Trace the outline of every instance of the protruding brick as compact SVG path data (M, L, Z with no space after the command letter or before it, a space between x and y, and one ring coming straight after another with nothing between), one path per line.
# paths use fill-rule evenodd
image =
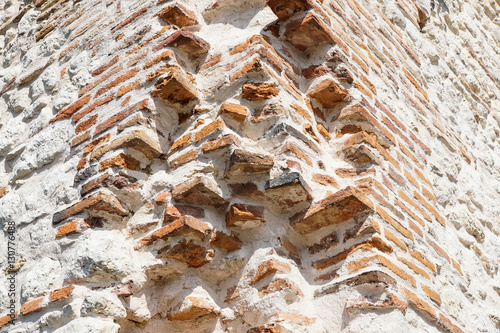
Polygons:
M276 259L269 259L259 265L256 272L250 281L250 285L254 285L266 277L277 272L282 273L289 273L291 270L290 264L282 262Z
M266 182L265 187L265 194L277 204L283 207L292 207L298 204L307 202L312 200L311 193L298 172L290 172L274 178Z
M130 148L138 151L142 153L149 159L153 159L159 157L162 151L159 144L157 139L150 136L149 132L142 130L134 130L123 135L114 140L109 144L98 148L93 151L90 155L90 159L91 161L99 158L103 155L109 151L115 150L119 148Z
M244 229L248 228L255 227L265 222L264 218L264 208L262 207L251 205L241 204L237 203L232 205L229 209L226 215L226 226L231 227L236 226Z
M319 103L326 108L332 108L338 105L338 104L347 100L350 98L349 92L334 80L335 79L327 78L315 86L308 92L308 96L315 99Z
M338 239L337 234L334 232L330 234L323 237L320 241L320 242L308 247L308 250L311 255L314 254L325 251L332 247L337 245L338 243Z
M190 30L180 29L173 33L157 46L153 48L153 51L156 51L164 47L175 47L181 50L187 54L190 59L196 59L205 56L208 52L210 48L209 43L193 34Z
M230 134L228 134L221 137L207 142L202 145L202 151L203 153L207 153L223 148L235 146L238 147L241 145L240 139L234 135Z
M256 101L265 100L277 96L279 93L279 89L277 89L273 83L259 83L253 82L251 83L245 83L242 88L242 98L252 101Z
M224 129L226 127L225 122L221 119L223 118L216 118L218 119L208 124L195 134L195 142L198 142L207 136L216 131L220 131Z
M166 8L159 13L159 17L168 24L177 26L181 28L198 24L198 21L195 14L192 11L188 10L183 6L177 3L165 7Z
M140 242L141 246L146 246L151 244L160 239L164 239L172 237L185 236L189 234L194 236L198 238L202 238L206 236L211 232L211 228L209 224L203 222L191 216L185 215L170 223L164 227L159 229L154 232L149 236L144 237Z
M210 244L217 247L228 251L232 251L236 250L241 249L242 242L237 236L233 235L228 235L223 232L219 231L217 231L217 232L213 234Z
M102 192L98 192L87 197L65 209L54 214L53 219L53 224L56 224L71 216L73 216L82 212L85 210L102 211L121 216L128 216L128 211L124 209L124 208L116 197L111 194L106 193Z
M437 319L437 314L435 309L426 302L420 298L415 294L407 289L403 287L401 287L401 291L404 296L406 297L409 302L415 309L416 310L432 321L436 321Z
M198 98L198 92L195 86L179 68L172 68L167 75L158 79L152 94L153 97L160 97L171 103L177 103L183 105L185 105Z
M87 95L79 99L69 106L65 108L56 114L56 116L49 120L49 123L72 116L79 109L90 101L91 97L91 95Z
M241 124L245 121L247 113L248 113L248 109L244 106L227 102L226 102L221 105L221 107L219 113L220 114L224 116L226 116L236 121Z
M173 187L172 196L174 200L180 202L212 206L221 206L226 202L222 197L222 192L215 181L205 177L199 176Z
M341 223L351 218L373 211L373 205L370 200L354 187L348 187L331 195L310 207L306 210L293 216L290 220L293 229L302 234L310 233L326 226Z
M284 37L294 46L301 51L304 51L309 48L325 43L334 43L334 39L330 30L314 12L310 12L303 18L293 22L288 25L284 33Z
M272 168L274 164L274 160L271 156L267 155L256 154L238 149L231 154L229 159L225 174L225 178L229 178L242 175L243 176L255 175L264 173L268 173Z
M174 221L183 216L188 215L197 218L201 218L205 217L205 213L203 208L189 205L176 204L170 205L170 204L166 206L164 216L164 224Z
M352 277L345 278L335 283L319 288L314 294L315 297L331 293L335 293L343 286L357 286L365 284L374 284L383 285L387 288L395 288L397 285L397 281L392 277L386 273L378 270L372 270L367 272L363 272Z
M311 8L311 6L308 0L267 0L267 4L280 21L283 21L291 17L298 12L305 11Z
M208 263L214 255L214 251L205 249L204 247L196 244L191 240L188 242L184 239L177 244L170 250L160 255L160 257L170 258L175 259L186 264L190 267L194 267L195 268L200 267Z
M122 153L121 153L111 158L107 159L106 159L100 162L100 168L99 168L101 171L106 169L115 167L120 168L124 168L135 171L140 170L140 162L134 158L126 154Z

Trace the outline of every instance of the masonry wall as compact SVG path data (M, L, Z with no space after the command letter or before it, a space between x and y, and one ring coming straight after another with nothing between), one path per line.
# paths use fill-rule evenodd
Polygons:
M0 246L0 331L5 332L471 332L500 332L500 172L500 69L500 1L447 0L431 3L421 0L180 0L9 0L0 5Z

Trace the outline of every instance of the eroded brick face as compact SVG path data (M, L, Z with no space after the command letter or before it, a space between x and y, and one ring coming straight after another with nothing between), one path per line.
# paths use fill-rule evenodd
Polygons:
M7 289L14 274L16 291L2 303L15 305L13 309L0 309L0 330L16 332L345 332L498 332L500 322L498 286L499 190L498 150L500 78L498 72L500 36L498 1L439 0L432 9L425 1L282 0L108 1L25 0L0 2L0 226L4 231L1 242L17 244L2 261Z

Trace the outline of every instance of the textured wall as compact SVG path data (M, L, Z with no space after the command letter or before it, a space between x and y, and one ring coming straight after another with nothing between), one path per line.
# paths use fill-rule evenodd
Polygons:
M0 4L0 222L0 271L0 332L410 332L496 332L500 330L500 171L500 47L500 1L428 0L240 0L7 0Z

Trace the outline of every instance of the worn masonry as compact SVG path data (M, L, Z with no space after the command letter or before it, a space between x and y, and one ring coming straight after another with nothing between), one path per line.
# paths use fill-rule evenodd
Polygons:
M500 1L350 0L7 0L0 3L0 228L0 332L20 333L248 332L426 332L466 333L500 332ZM3 254L12 241L15 261Z

